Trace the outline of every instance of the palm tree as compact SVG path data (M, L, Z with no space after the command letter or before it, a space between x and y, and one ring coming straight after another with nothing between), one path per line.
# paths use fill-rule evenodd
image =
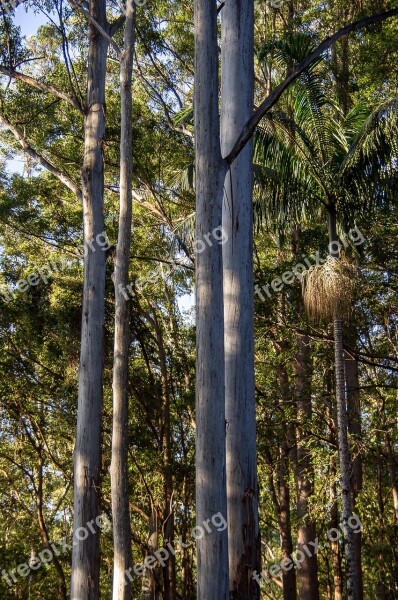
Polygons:
M255 146L256 212L260 219L264 218L275 227L283 228L319 215L319 211L326 210L329 241L329 257L324 265L312 267L303 279L305 303L314 316L333 319L334 334L337 417L342 499L342 517L345 535L345 550L347 574L347 599L359 598L357 568L355 558L355 540L348 524L353 512L353 501L350 482L351 470L348 438L343 345L343 318L347 313L352 301L354 270L341 255L338 232L353 224L358 216L382 206L396 196L398 179L398 98L387 101L370 114L363 105L356 105L345 115L333 99L326 94L325 77L317 62L287 92L287 111L275 110L268 112L256 134ZM273 66L278 62L283 65L298 61L311 50L313 42L309 36L300 34L263 49L263 57L272 54Z

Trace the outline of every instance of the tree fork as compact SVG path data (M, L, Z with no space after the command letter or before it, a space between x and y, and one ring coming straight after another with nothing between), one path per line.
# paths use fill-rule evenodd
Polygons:
M225 448L225 399L222 246L218 244L205 245L205 251L196 254L196 297L197 347L196 370L197 374L196 397L196 517L198 526L219 512L227 519ZM196 241L203 240L204 236L221 225L223 190L227 166L221 155L218 97L217 0L195 0L194 7L195 37L195 151L196 173ZM197 545L197 600L228 600L228 536L226 528L199 539Z

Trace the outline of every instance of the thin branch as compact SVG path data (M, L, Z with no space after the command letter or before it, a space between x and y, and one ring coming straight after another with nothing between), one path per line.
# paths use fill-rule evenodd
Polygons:
M177 90L168 75L169 74L165 74L157 63L151 52L151 48L147 45L143 36L137 27L137 33L148 57L154 68L160 76L166 85L169 90L172 91L179 105L180 109L184 108L183 107L183 103Z
M154 257L148 256L134 255L130 255L130 258L137 259L137 260L150 261L157 262L165 264L172 265L185 268L186 269L192 271L194 271L194 267L181 262Z
M233 146L231 152L224 158L227 164L231 165L251 138L256 127L264 116L277 102L287 88L320 56L342 37L352 32L368 26L385 20L391 17L398 15L398 8L389 11L366 17L344 27L331 36L328 37L301 61L297 64L287 78L267 97L253 114L244 126L237 140Z
M60 29L62 37L62 49L68 78L70 86L73 92L74 97L78 102L78 95L75 90L72 79L72 73L73 75L80 98L82 101L82 105L84 102L83 97L72 61L70 57L68 39L66 33L65 26L62 13L63 10L62 5L62 0L60 0L60 6L56 5L56 11L57 9L60 25Z
M44 83L32 77L0 65L0 73L8 76L11 78L18 80L43 92L51 94L62 100L67 102L80 112L83 113L83 108L76 98L72 96L50 84Z
M0 124L4 125L14 136L16 140L21 146L24 152L32 158L38 163L50 172L80 199L81 199L82 195L81 191L77 185L67 176L62 173L58 168L53 165L31 147L15 126L8 121L4 116L0 114Z

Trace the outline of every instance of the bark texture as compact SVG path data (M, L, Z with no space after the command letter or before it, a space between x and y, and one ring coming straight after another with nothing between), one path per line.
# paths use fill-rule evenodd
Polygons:
M113 524L114 558L113 583L113 600L131 600L131 580L125 575L132 565L131 540L131 530L128 493L128 374L130 338L129 315L130 305L123 292L128 283L132 220L132 77L135 36L135 4L133 0L128 0L125 15L124 46L120 61L121 127L120 158L120 199L118 241L116 250L114 278L115 294L115 323L113 377L113 414L112 453L110 473L111 477L111 492Z
M335 365L336 396L338 448L340 467L340 480L342 499L342 522L344 534L347 584L346 594L348 600L359 600L359 579L357 567L355 543L353 530L349 527L348 522L353 513L353 499L351 487L351 459L348 438L348 424L345 371L343 340L343 320L336 310L333 320ZM328 207L328 226L330 247L332 256L338 257L339 253L338 248L336 205L332 202Z
M289 450L285 441L280 448L280 456L278 476L278 490L279 512L278 517L281 539L281 543L282 559L289 559L293 553L293 545L291 529L290 508L289 468ZM297 596L296 591L296 576L295 569L291 568L282 570L283 596L283 600L296 600Z
M72 557L71 600L97 600L99 596L99 528L95 521L99 512L101 450L101 422L103 391L103 345L105 266L105 253L98 243L102 238L104 230L103 201L104 185L103 140L105 132L105 79L108 42L90 22L89 29L88 79L85 127L85 144L82 176L83 200L84 240L87 251L84 261L84 280L78 402L77 433L74 460L74 541ZM90 14L102 27L107 28L105 0L90 0ZM79 528L86 527L91 521L97 533L90 533L83 541ZM89 243L94 247L91 251Z
M225 397L222 256L222 246L216 242L211 245L204 243L204 236L221 226L223 189L227 167L221 157L218 100L217 6L215 0L195 0L195 138L196 160L196 241L202 240L205 249L196 256L197 383L196 388L196 517L198 526L219 512L227 519L225 456ZM203 536L197 543L197 600L228 600L228 538L226 529Z
M225 332L225 405L227 426L226 447L229 566L229 591L231 599L252 600L259 598L259 587L252 575L255 570L260 572L260 539L258 517L258 490L256 466L256 434L254 369L253 282L252 213L252 144L249 143L229 168L225 181L223 209L223 229L226 241L223 245L224 320ZM254 17L252 0L228 0L221 12L221 46L222 68L221 117L221 146L224 157L228 154L253 109L253 39Z
M161 568L158 566L153 566L150 568L145 568L142 580L142 588L140 600L158 600L161 594L161 586L160 581L162 580L161 573ZM149 522L149 531L147 545L148 548L146 558L153 557L150 562L155 559L154 554L158 548L158 517L155 506L152 506L151 516Z
M347 393L348 425L348 433L352 434L353 444L351 490L353 501L353 508L355 511L355 505L359 494L362 489L363 475L362 460L360 448L361 426L361 414L358 365L358 361L346 355L345 362L345 366ZM362 545L362 533L359 532L354 535L356 569L358 576L358 600L363 600L363 580L361 551Z
M309 499L313 494L314 471L311 460L310 450L306 444L306 439L308 435L308 428L311 421L312 412L311 393L311 383L312 371L310 339L306 336L299 336L297 340L297 351L295 363L295 387L297 411L297 467L296 471L297 493L297 516L299 520L297 546L298 551L303 553L304 558L297 572L298 589L300 600L319 600L318 567L318 556L313 551L309 557L304 548L314 549L310 542L315 542L317 536L315 522L310 513Z
M347 600L358 600L358 577L356 567L356 557L354 535L353 530L349 527L348 522L353 513L353 503L351 489L351 464L348 440L348 425L346 401L345 386L344 359L343 342L342 319L336 314L333 322L334 330L336 386L337 422L338 426L338 442L340 465L340 474L342 498L342 523L344 527L345 552L347 579Z

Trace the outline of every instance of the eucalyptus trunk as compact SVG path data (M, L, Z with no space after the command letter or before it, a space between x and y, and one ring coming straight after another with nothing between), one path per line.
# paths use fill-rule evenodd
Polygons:
M253 294L252 201L252 145L250 141L229 168L225 181L223 212L223 230L226 241L223 245L223 264L225 351L225 406L227 427L226 444L229 569L229 591L231 599L252 600L259 598L259 587L252 575L254 571L260 572L260 539L258 517L258 490L256 460L256 421L255 416ZM253 0L228 0L221 11L221 47L222 69L221 114L221 143L223 156L227 156L253 110L254 77L253 46L254 13Z
M225 392L222 257L222 247L219 243L208 244L203 238L222 224L222 211L223 189L227 169L221 155L218 99L217 0L195 0L195 102L196 206L196 242L202 241L205 250L196 254L196 312L197 334L196 395L196 518L199 527L219 511L226 518L227 503L226 499L225 434L226 425L224 396ZM226 529L207 534L197 541L197 600L228 600L228 535Z
M114 557L113 578L113 600L131 600L131 579L125 576L132 565L131 538L128 485L128 375L130 336L129 316L130 306L123 293L128 283L132 220L132 78L135 37L135 4L133 0L127 0L125 15L124 46L120 61L121 129L120 156L120 199L118 240L116 249L114 279L115 293L115 323L113 377L113 414L112 453L110 473L111 477L111 493L113 524Z
M74 455L74 542L72 556L71 600L97 600L99 596L99 528L96 522L99 512L101 454L101 423L103 392L103 333L104 325L105 253L98 243L103 240L104 226L103 204L104 196L104 172L103 149L105 130L105 83L107 48L109 43L90 22L89 30L88 73L86 110L85 117L85 142L82 174L84 239L85 247L81 343L76 444ZM106 0L91 0L89 6L91 16L106 30ZM89 522L96 532L90 532L86 539L82 539L80 528L87 528Z

